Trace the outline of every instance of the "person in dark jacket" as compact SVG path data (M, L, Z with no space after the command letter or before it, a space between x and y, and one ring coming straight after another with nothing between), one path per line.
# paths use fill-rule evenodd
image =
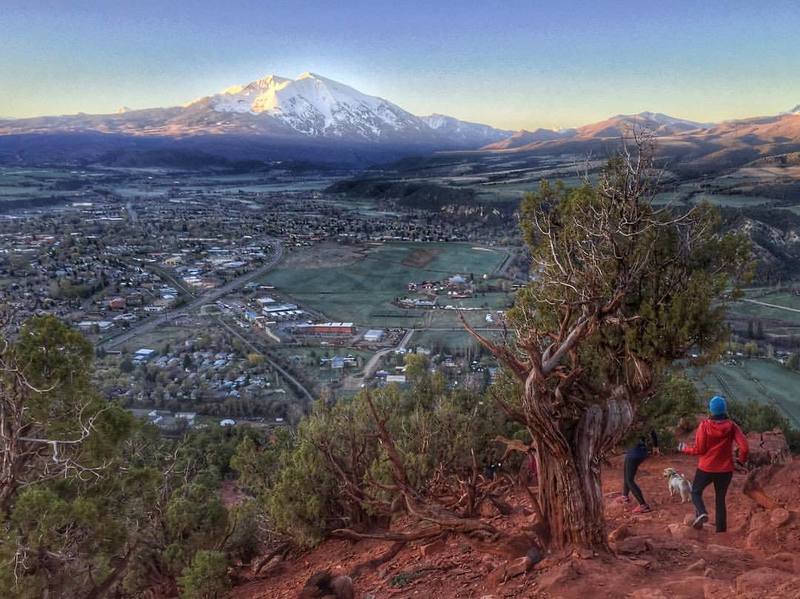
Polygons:
M624 503L628 503L630 500L629 495L632 494L639 504L632 511L632 513L646 513L653 510L645 500L642 491L635 481L635 477L639 467L650 455L647 436L643 435L636 440L635 444L626 451L624 462L624 477L623 492L619 500ZM660 454L658 446L658 438L655 431L651 429L649 433L649 440L653 449L653 453Z
M727 528L726 494L732 479L734 467L733 452L733 442L739 447L738 463L745 464L749 448L747 439L739 427L728 417L726 401L723 396L714 396L709 403L710 417L700 423L696 433L694 446L679 444L678 449L684 453L699 456L698 465L692 487L692 500L697 514L692 525L699 530L708 519L708 514L702 496L705 489L709 484L713 484L715 492L715 526L717 532L725 532Z

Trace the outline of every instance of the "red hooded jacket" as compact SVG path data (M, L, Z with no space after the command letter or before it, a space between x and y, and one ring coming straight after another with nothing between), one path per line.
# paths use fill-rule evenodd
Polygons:
M716 473L733 471L733 441L740 448L738 461L742 463L746 461L749 449L747 439L738 426L729 419L706 419L700 423L696 433L694 446L687 446L682 451L687 454L700 456L698 467L701 471Z

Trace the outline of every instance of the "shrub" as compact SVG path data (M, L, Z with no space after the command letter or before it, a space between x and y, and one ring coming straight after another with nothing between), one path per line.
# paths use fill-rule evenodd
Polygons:
M728 410L731 418L740 425L744 432L763 432L777 428L783 431L790 449L794 453L800 452L800 432L792 428L787 418L773 405L750 400L744 401L728 400Z
M196 553L190 565L184 571L179 580L179 584L182 590L182 597L189 599L217 599L223 596L230 587L230 581L227 571L227 558L222 552L201 550Z
M319 402L301 424L293 438L283 435L262 447L251 441L241 442L232 462L246 488L259 499L273 527L304 547L314 545L334 528L367 528L385 523L386 508L393 498L386 487L391 481L386 454L376 435L376 426L364 393L350 400L329 405ZM394 386L372 392L372 398L394 439L412 485L423 492L438 468L448 477L471 474L473 451L479 464L485 463L497 435L512 436L507 420L491 399L461 391L448 391L444 379L421 367L414 373L415 385L406 391Z

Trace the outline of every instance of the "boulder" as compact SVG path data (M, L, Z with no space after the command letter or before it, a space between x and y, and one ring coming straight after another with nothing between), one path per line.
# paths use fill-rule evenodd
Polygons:
M779 428L774 430L761 433L751 433L747 435L750 452L749 453L749 463L758 466L787 463L791 461L791 454L785 437L783 433Z

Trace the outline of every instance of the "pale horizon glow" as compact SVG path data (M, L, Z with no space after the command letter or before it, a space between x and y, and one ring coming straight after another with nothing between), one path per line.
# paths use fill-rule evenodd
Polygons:
M173 106L272 74L293 78L308 70L386 99L417 115L438 113L508 129L568 128L602 120L615 115L652 111L704 123L780 113L800 104L800 54L796 36L800 26L800 3L775 1L764 7L738 0L699 4L682 0L651 7L632 1L561 2L494 0L429 3L354 0L337 3L304 0L259 2L247 0L177 2L142 0L135 3L94 0L5 0L0 27L0 116L17 118L78 113L109 114L124 106L134 109Z

